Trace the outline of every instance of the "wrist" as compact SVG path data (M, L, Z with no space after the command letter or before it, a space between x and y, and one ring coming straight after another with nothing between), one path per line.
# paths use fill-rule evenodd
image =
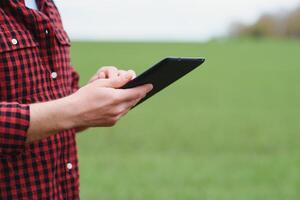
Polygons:
M59 109L58 114L60 114L61 118L59 121L59 125L62 129L66 130L74 128L76 128L79 126L78 121L79 116L78 111L78 104L75 97L72 95L69 96L61 99L60 99L58 104Z
M31 142L45 138L53 134L55 134L61 131L76 128L76 124L74 118L76 114L76 105L73 103L72 98L66 97L64 98L48 102L32 104L30 106L30 126L28 130L27 137L27 141L25 142L31 143Z

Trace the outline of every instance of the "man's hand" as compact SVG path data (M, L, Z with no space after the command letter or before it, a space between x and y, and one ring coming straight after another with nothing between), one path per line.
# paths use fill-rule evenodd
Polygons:
M97 79L83 87L73 94L67 97L49 102L32 104L30 106L30 125L27 136L27 142L29 143L47 137L60 131L74 128L91 127L107 127L115 125L118 120L123 116L135 105L149 92L152 90L153 86L149 84L130 89L119 89L134 77L129 73L124 73L113 78Z
M146 85L138 87L131 89L118 89L127 83L133 77L129 74L125 73L117 77L112 78L108 79L100 79L96 80L82 88L77 92L70 96L72 104L76 107L73 118L72 118L74 126L79 127L101 127L112 126L146 95L149 91L153 90L151 85Z
M132 70L126 70L128 71L122 70L121 70L113 66L103 66L105 67L101 67L96 73L89 81L88 83L91 83L99 79L107 79L116 78L122 76L131 76L130 80L134 79L136 77L136 73ZM90 127L77 127L76 130L76 132L80 132L84 131Z
M106 66L101 68L97 71L97 72L89 81L89 83L91 83L96 80L99 79L105 79L116 78L120 76L126 75L127 74L131 75L131 79L134 79L136 77L136 73L132 70L124 71L126 70L120 70L113 66Z

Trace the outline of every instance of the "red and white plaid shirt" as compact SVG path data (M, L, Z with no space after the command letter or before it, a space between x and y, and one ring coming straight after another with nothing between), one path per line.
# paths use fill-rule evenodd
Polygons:
M29 104L37 102L44 102L60 98L69 95L78 89L78 75L70 65L70 41L63 28L59 13L52 0L37 0L39 11L26 8L23 0L0 0L0 199L73 199L79 199L79 176L76 143L75 138L75 130L64 131L32 144L25 144L26 136L30 121Z

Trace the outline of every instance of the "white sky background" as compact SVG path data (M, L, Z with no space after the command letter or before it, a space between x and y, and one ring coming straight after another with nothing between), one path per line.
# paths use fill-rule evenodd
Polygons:
M56 4L59 8L62 16L65 28L72 39L79 40L119 40L160 41L164 40L171 41L204 41L216 36L226 34L231 24L236 21L250 23L254 22L262 13L269 12L290 10L300 5L300 0L202 0L55 0Z

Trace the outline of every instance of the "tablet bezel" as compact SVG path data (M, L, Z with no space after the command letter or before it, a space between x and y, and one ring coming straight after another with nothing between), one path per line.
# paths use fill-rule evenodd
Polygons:
M181 58L175 57L167 57L151 67L123 86L121 89L127 89L136 87L141 85L148 84L153 84L153 90L148 93L141 101L136 104L136 106L140 104L154 95L164 89L195 69L197 68L205 62L205 58L179 57ZM164 78L160 80L150 77L158 77L160 76ZM160 72L166 74L159 74ZM168 74L165 73L168 72Z

